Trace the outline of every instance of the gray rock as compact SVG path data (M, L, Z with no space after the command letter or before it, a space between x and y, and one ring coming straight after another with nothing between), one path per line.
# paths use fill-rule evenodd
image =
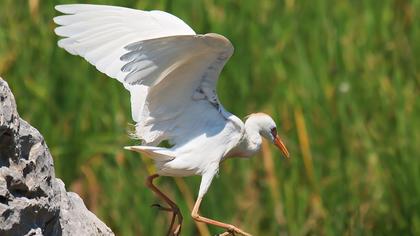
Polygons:
M30 236L47 235L114 235L112 231L92 213L87 209L82 200L77 194L66 191L64 183L59 179L55 177L53 160L42 135L25 121L19 118L14 97L5 81L0 78L0 235L26 235Z

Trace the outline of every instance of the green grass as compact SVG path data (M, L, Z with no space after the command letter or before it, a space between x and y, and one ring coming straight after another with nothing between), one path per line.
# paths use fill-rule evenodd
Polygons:
M144 9L160 9L168 11L182 18L198 32L217 32L229 38L235 46L235 53L223 71L219 85L219 95L226 108L241 117L251 112L264 111L273 115L293 157L289 161L282 159L280 153L267 145L261 154L249 160L229 160L222 164L219 178L215 179L202 205L203 215L233 223L256 235L420 235L420 72L420 1L397 0L369 1L295 1L229 1L225 0L129 1L93 1ZM136 142L127 137L127 128L131 118L128 93L115 81L98 72L81 58L72 56L56 46L57 37L53 33L54 5L73 1L2 0L0 4L0 73L9 83L16 97L20 114L43 134L54 157L57 176L63 179L68 188L81 194L87 205L119 235L164 235L169 220L167 214L157 212L149 206L159 200L144 186L144 178L154 169L150 161L124 151L122 147ZM199 235L197 228L190 218L188 206L196 196L200 180L198 176L182 179L161 178L157 183L178 202L185 217L183 235ZM221 230L209 226L208 231L213 235Z

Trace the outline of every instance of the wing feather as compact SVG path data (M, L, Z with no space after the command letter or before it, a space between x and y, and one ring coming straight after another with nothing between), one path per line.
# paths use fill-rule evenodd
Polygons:
M173 36L137 42L124 47L129 51L120 58L126 62L123 70L129 72L124 82L134 85L143 85L149 88L145 103L146 104L139 113L136 129L137 136L144 140L145 144L150 144L154 145L166 139L175 144L179 144L186 140L204 133L209 124L223 125L232 114L224 110L217 97L216 90L217 79L224 65L233 52L233 48L229 41L222 36L214 34L183 36ZM202 96L196 96L197 92Z
M80 55L86 59L100 71L117 80L121 81L127 75L119 72L124 63L118 58L127 51L123 48L133 42L150 39L175 35L195 35L195 32L184 22L178 18L168 13L160 11L145 11L113 6L85 4L69 4L67 5L59 5L54 8L60 12L68 15L55 16L54 21L59 26L55 30L56 34L65 38L59 40L58 45L73 55Z
M82 56L100 71L118 80L130 91L133 120L137 122L136 127L136 134L146 145L156 145L165 138L174 144L181 145L193 136L216 134L233 115L226 111L217 99L216 88L217 80L223 67L233 52L233 48L230 42L225 37L216 34L196 35L194 31L180 19L168 13L160 11L144 11L112 6L81 4L55 6L57 10L67 15L58 16L53 19L60 26L55 29L56 34L65 38L59 40L58 45L70 53ZM241 129L243 125L238 118L239 125Z

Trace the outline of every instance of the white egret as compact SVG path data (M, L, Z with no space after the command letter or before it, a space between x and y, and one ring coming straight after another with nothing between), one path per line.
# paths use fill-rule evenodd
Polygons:
M201 202L219 168L219 163L227 157L247 157L257 153L260 148L263 137L273 143L281 150L285 157L289 157L289 152L277 134L276 125L271 117L262 113L251 114L244 123L237 117L225 110L220 103L216 93L216 85L221 70L233 52L233 47L229 40L220 35L212 33L201 35L196 33L184 22L175 16L162 11L144 11L114 6L78 4L56 6L56 10L65 14L54 18L54 22L60 26L55 29L56 34L63 37L57 44L73 55L79 55L95 66L100 71L121 82L131 95L132 119L136 122L135 136L142 140L142 145L125 147L126 149L142 153L152 158L156 166L157 173L148 177L146 182L147 186L161 198L168 203L169 207L159 207L173 213L168 235L179 235L182 223L182 216L176 204L158 189L152 182L157 176L182 176L201 175L202 177L197 200L191 214L194 220L221 227L227 230L224 235L237 233L244 235L250 235L237 227L201 216L199 210ZM174 146L169 148L157 147L164 139Z

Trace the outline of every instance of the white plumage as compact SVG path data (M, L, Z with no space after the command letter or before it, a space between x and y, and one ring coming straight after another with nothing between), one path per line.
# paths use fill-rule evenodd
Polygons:
M57 10L65 14L54 18L54 22L60 26L55 29L56 34L64 38L59 40L58 45L73 55L82 56L100 71L121 82L131 95L132 118L136 123L136 137L142 140L142 146L127 147L127 149L141 152L154 159L158 175L175 176L203 175L195 211L192 215L196 220L218 225L234 232L247 234L236 227L219 222L211 221L198 215L198 207L214 176L218 170L220 161L229 156L249 156L258 151L261 143L261 135L274 142L287 157L288 152L277 135L274 121L267 115L260 113L251 115L245 124L241 120L224 109L220 103L216 92L217 80L223 67L233 52L233 46L225 37L212 33L203 35L197 34L180 19L168 13L160 11L144 11L112 6L79 4L55 6ZM151 188L171 206L172 210L176 212L177 207L160 195L161 191L154 189L151 181L154 177L150 179ZM168 140L174 147L168 148L156 147L162 140ZM172 231L172 224L168 234L179 234L181 221L176 229Z

